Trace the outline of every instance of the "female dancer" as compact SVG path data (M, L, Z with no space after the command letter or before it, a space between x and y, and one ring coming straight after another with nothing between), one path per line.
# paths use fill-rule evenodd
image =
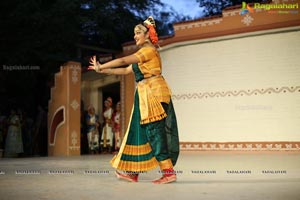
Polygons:
M116 74L120 75L134 73L136 78L137 86L135 94L134 105L130 122L118 154L112 159L111 163L113 167L124 172L116 171L117 178L124 179L133 182L137 182L139 173L151 170L159 166L163 175L160 179L152 181L156 184L170 183L176 181L176 174L173 168L176 163L179 153L179 143L176 117L171 99L171 92L165 80L161 74L162 70L162 66L159 53L155 47L158 41L158 39L155 28L155 21L151 16L141 24L136 25L134 29L134 37L136 44L140 49L135 53L126 57L118 58L104 64L97 63L95 55L91 59L89 69L92 69L99 73ZM114 68L125 65L130 65L125 68Z

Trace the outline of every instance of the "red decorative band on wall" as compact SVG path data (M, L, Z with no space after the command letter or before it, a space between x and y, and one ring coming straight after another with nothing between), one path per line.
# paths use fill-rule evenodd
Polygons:
M300 153L300 141L296 142L279 141L277 142L273 141L275 142L180 142L180 149L183 151L299 151Z

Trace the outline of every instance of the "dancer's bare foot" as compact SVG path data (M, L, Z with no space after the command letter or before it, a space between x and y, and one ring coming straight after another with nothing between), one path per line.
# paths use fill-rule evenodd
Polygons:
M121 173L117 171L115 171L115 175L116 173L117 178L129 181L130 182L138 182L138 174L133 174Z
M174 182L177 180L176 175L177 174L172 174L174 175L166 176L165 175L163 176L159 179L152 181L154 184L164 184Z

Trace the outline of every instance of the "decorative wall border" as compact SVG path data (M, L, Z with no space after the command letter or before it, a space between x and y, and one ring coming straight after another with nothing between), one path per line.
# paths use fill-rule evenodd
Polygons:
M223 20L222 18L219 18L215 19L210 19L199 21L188 22L183 24L175 24L174 27L174 31L183 30L188 29L201 27L212 26L218 24L220 24Z
M280 141L278 142L180 142L180 150L185 151L295 151L300 152L300 141L298 142L290 142Z
M198 93L180 94L176 94L172 95L172 99L175 100L185 100L196 99L213 98L228 97L247 96L260 95L269 94L276 93L274 94L285 93L291 93L300 92L300 86L296 86L288 87L284 86L280 88L279 87L275 88L257 89L240 90L216 92L208 92Z
M240 15L241 9L240 7L239 9L229 10L223 10L222 15L223 13L223 17L230 17Z

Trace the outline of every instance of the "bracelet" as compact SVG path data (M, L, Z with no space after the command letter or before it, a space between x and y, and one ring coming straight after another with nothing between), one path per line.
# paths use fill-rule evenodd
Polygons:
M113 72L112 68L108 68L110 69L109 74L113 74Z

